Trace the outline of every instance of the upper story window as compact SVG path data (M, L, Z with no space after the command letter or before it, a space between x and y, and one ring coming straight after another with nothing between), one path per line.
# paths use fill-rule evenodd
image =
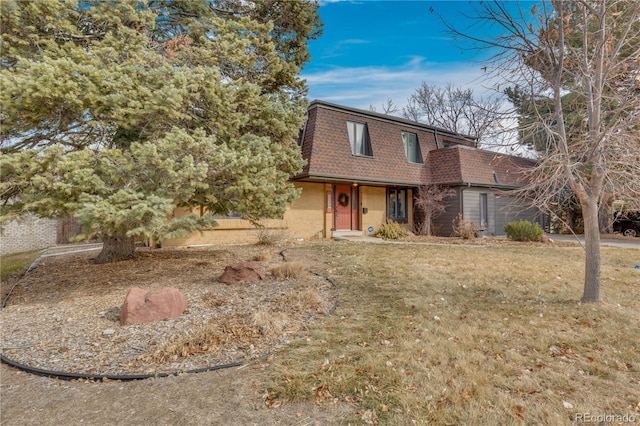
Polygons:
M413 133L402 132L402 138L407 161L413 163L423 163L420 147L418 142L417 135Z
M368 156L373 156L367 125L366 124L347 121L347 126L349 138L353 155Z

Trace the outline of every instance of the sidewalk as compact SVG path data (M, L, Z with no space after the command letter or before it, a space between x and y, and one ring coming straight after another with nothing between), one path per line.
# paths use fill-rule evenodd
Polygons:
M601 238L600 243L601 246L606 246L624 248L635 248L640 249L640 238L635 238L634 240L628 239ZM552 240L557 241L578 242L584 246L584 236L580 235L574 236L575 235L553 234L545 234Z

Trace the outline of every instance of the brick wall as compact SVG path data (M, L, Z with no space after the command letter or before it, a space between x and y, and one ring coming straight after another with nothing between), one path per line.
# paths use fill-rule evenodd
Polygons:
M361 217L362 229L366 235L370 233L367 230L371 225L374 229L374 233L386 220L386 189L383 187L374 187L360 186L361 200ZM368 212L365 214L362 213L362 208L367 208Z
M52 219L42 219L29 214L24 216L21 220L12 221L3 226L2 232L0 234L0 255L4 255L41 249L56 245L57 231L57 221Z
M250 222L240 219L217 219L219 226L210 231L197 232L185 237L162 241L162 247L190 246L204 244L251 243L257 242L261 233L265 232L277 238L302 238L306 240L317 238L330 238L333 224L333 213L327 209L327 197L331 195L332 185L323 183L295 182L295 186L302 189L301 196L289 206L282 219L273 219L264 221L265 229L256 229ZM373 226L376 231L386 220L386 189L382 187L359 186L360 199L359 220L362 229L366 235L368 226ZM408 192L408 208L409 222L406 226L410 229L413 213L411 206L412 192ZM362 207L368 208L368 213L362 214ZM180 214L178 208L175 213Z
M302 238L306 240L313 238L322 238L324 234L325 220L325 184L309 183L301 183L296 182L295 186L302 189L301 195L287 210L282 219L273 219L262 221L266 229L258 229L249 222L241 219L217 219L218 226L211 231L195 232L185 237L162 241L162 247L193 246L193 245L208 244L253 243L258 241L261 233L266 233L275 238ZM185 214L180 209L176 209L175 214Z

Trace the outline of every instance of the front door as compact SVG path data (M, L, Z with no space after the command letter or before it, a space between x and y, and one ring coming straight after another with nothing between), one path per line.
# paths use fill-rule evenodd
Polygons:
M358 201L352 199L352 190L351 186L342 186L336 185L334 193L336 198L335 201L335 230L352 230L352 203L356 202Z

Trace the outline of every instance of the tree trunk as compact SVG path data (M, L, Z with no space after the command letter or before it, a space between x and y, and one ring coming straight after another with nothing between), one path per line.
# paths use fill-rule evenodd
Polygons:
M134 239L123 234L119 235L113 236L104 236L103 241L103 249L95 260L93 262L99 264L131 259L135 257L135 250Z
M600 240L598 217L598 205L596 200L590 199L582 203L582 208L584 224L585 248L586 253L585 258L585 277L583 297L581 301L584 303L590 303L601 302L600 293L601 269Z
M612 233L613 209L613 197L607 196L600 206L599 211L599 228L601 233Z

